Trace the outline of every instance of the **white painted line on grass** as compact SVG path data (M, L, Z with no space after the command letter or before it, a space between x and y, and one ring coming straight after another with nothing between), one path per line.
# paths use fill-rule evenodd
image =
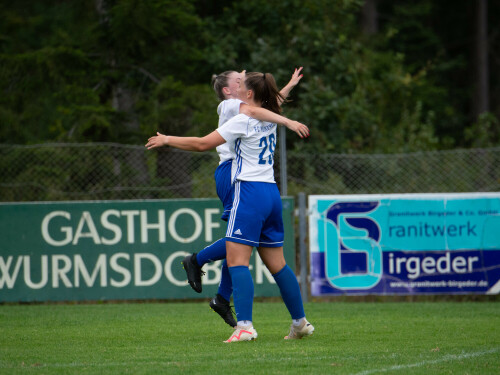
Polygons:
M426 365L459 360L471 358L485 355L498 352L500 348L494 348L489 350L469 353L465 353L456 355L447 355L441 358L435 360L431 360L423 361L411 364L401 365L397 365L386 368L376 369L363 371L353 375L367 375L382 372L392 371L397 370L402 370L410 368L421 367Z

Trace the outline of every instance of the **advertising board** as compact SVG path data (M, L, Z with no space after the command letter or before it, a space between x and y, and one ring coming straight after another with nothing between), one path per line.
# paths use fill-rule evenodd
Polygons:
M311 291L313 296L346 294L350 295L369 294L450 294L465 293L498 294L500 289L500 193L464 193L458 194L351 195L309 196L309 232L311 275Z
M211 297L216 294L221 272L221 260L204 266L203 290L201 294L195 293L188 284L181 262L185 255L199 251L225 235L226 223L220 220L222 208L218 199L181 199L175 200L103 201L16 203L0 203L0 302L147 299L174 299ZM272 276L255 253L251 258L250 268L255 285L255 296L279 296L279 291ZM285 256L290 267L295 268L295 250L293 226L294 199L283 197L283 216L285 228Z

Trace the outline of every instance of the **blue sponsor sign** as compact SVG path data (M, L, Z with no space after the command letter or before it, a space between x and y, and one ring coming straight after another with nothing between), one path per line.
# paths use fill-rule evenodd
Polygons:
M309 217L311 269L311 291L313 296L347 294L419 294L464 293L498 294L500 290L500 193L466 193L460 194L351 195L333 196L309 196Z

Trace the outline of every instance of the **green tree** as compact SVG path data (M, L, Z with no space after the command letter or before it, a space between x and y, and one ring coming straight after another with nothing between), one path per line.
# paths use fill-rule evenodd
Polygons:
M479 96L484 104L489 94L491 115L498 117L500 113L500 101L498 101L499 73L498 45L500 32L500 25L496 20L500 14L500 3L493 1L482 1L458 0L452 3L428 0L413 1L409 0L392 1L388 0L378 0L379 11L383 14L381 32L386 35L379 46L400 53L404 56L404 63L412 73L427 66L427 79L432 85L433 91L441 91L440 96L420 94L424 108L432 108L436 119L434 125L435 133L443 147L469 147L474 136L469 132L472 125L483 120L477 118ZM483 14L487 11L489 20L478 22L477 17L480 2L488 8L483 7ZM482 56L481 65L475 55L478 45L481 45ZM477 94L476 83L483 76L481 95ZM483 30L483 35L477 39L479 29ZM477 138L482 138L482 133L476 133ZM489 61L485 56L489 50ZM486 81L488 69L490 78Z
M419 147L433 149L439 146L433 132L436 111L425 106L424 97L430 94L439 97L442 93L435 89L427 78L427 65L412 73L404 64L404 56L389 50L379 50L362 35L358 21L362 1L353 0L334 2L324 0L308 1L260 1L236 2L224 10L222 15L210 23L217 41L209 47L208 57L211 64L222 69L228 60L240 69L269 71L274 73L279 82L284 83L295 66L304 66L305 77L292 96L294 102L287 105L286 109L289 116L307 123L311 127L312 136L308 143L290 139L297 149L337 152L377 152L412 151ZM237 29L239 33L226 33L222 31Z
M0 98L0 117L2 141L12 143L32 143L52 140L85 142L90 141L144 142L144 135L140 130L140 115L141 103L147 102L163 77L173 76L187 87L196 83L204 72L197 68L201 65L202 20L196 15L192 0L155 0L146 2L133 0L111 1L97 0L93 2L78 0L70 2L44 0L35 2L26 1L4 2L0 11L3 21L0 27L0 84L3 94Z
M0 3L0 136L3 143L33 143L49 141L108 141L126 143L142 143L147 135L157 129L178 134L193 134L215 128L215 102L209 87L210 75L229 69L243 69L273 72L280 86L286 83L295 67L304 66L304 79L292 93L292 102L285 105L285 115L311 125L312 137L307 142L288 136L289 147L299 150L343 152L396 152L472 145L474 125L471 56L474 28L474 1L458 0L452 5L430 0L370 0L368 10L364 0L256 0L252 2L191 0L105 0L61 2L57 0L20 1ZM499 14L500 5L490 1L488 5L488 28L490 59L490 114L496 118L500 116L498 53L500 23L491 21ZM367 32L367 14L373 27Z

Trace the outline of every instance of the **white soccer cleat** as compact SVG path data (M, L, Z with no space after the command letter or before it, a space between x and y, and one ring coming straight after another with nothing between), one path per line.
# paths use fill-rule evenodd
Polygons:
M236 328L232 335L231 335L229 339L224 341L225 343L229 343L247 341L251 341L256 340L256 339L258 335L256 331L253 327L253 326L248 327L236 326Z
M292 339L301 339L304 337L312 335L314 331L314 326L311 324L305 319L304 319L301 325L297 326L291 325L289 335L284 337L285 340Z

